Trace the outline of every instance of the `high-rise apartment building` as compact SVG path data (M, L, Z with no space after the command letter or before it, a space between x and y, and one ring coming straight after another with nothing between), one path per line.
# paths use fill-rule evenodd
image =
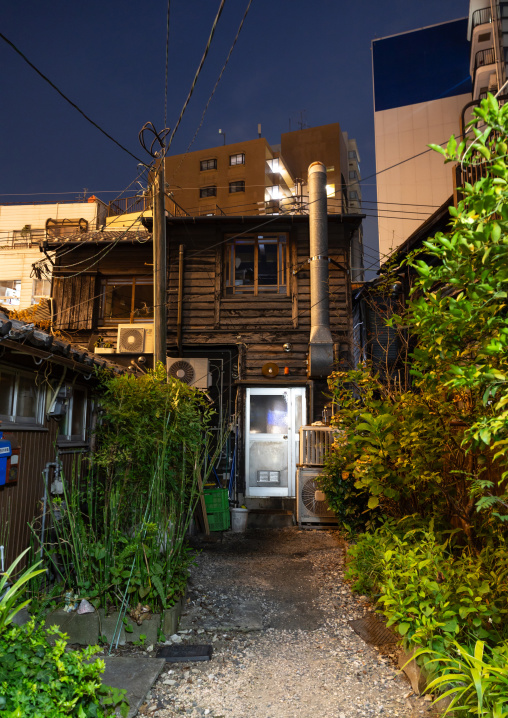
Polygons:
M470 71L473 85L472 92L473 100L483 99L489 91L495 93L506 83L508 75L507 71L508 59L508 2L504 0L470 0L468 27L468 39L470 43Z
M450 165L443 164L442 157L428 149L428 143L445 143L452 134L460 134L460 116L465 105L471 101L470 51L468 37L468 18L464 18L376 40L372 42L373 64L377 189L380 262L384 262L388 254L398 246L453 193L453 173Z

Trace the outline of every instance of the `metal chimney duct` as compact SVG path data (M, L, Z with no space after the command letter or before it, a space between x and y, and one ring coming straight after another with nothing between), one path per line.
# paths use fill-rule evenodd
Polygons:
M322 162L314 162L309 166L308 173L309 201L310 270L311 322L311 330L309 343L308 372L308 377L319 377L328 376L333 368L333 342L330 328L329 307L328 227L327 223L326 168Z

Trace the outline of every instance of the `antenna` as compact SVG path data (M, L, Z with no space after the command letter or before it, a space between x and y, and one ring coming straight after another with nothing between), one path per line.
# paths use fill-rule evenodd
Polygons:
M258 123L258 138L261 138L262 134L261 127L261 123Z

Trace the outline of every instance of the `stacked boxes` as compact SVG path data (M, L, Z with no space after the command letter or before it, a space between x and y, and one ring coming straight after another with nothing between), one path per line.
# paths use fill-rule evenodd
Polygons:
M204 489L204 495L207 513L208 522L210 531L223 531L230 528L230 515L229 506L228 489L220 489L215 488L211 489Z

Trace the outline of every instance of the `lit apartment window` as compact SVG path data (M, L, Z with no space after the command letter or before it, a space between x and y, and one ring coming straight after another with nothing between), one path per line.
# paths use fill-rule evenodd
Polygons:
M20 304L21 280L4 280L0 279L0 304L15 306Z
M217 196L217 187L215 186L207 186L209 187L204 187L200 189L200 198L213 197Z
M229 193L245 192L245 182L246 181L242 180L240 181L229 182Z
M243 153L239 153L230 156L230 166L243 165L245 164L245 154Z
M214 159L210 159L202 160L200 163L200 171L212 170L217 169L217 160L215 157Z
M226 248L226 264L225 268L226 288L226 294L245 294L249 296L265 294L287 294L287 234L248 235L230 242Z
M110 322L126 322L144 321L153 318L153 277L122 277L114 278L103 279L100 316L103 321Z
M37 385L35 375L18 371L14 372L1 366L0 371L0 418L4 429L7 424L34 426L42 426L44 419L44 407L45 391L43 387Z

